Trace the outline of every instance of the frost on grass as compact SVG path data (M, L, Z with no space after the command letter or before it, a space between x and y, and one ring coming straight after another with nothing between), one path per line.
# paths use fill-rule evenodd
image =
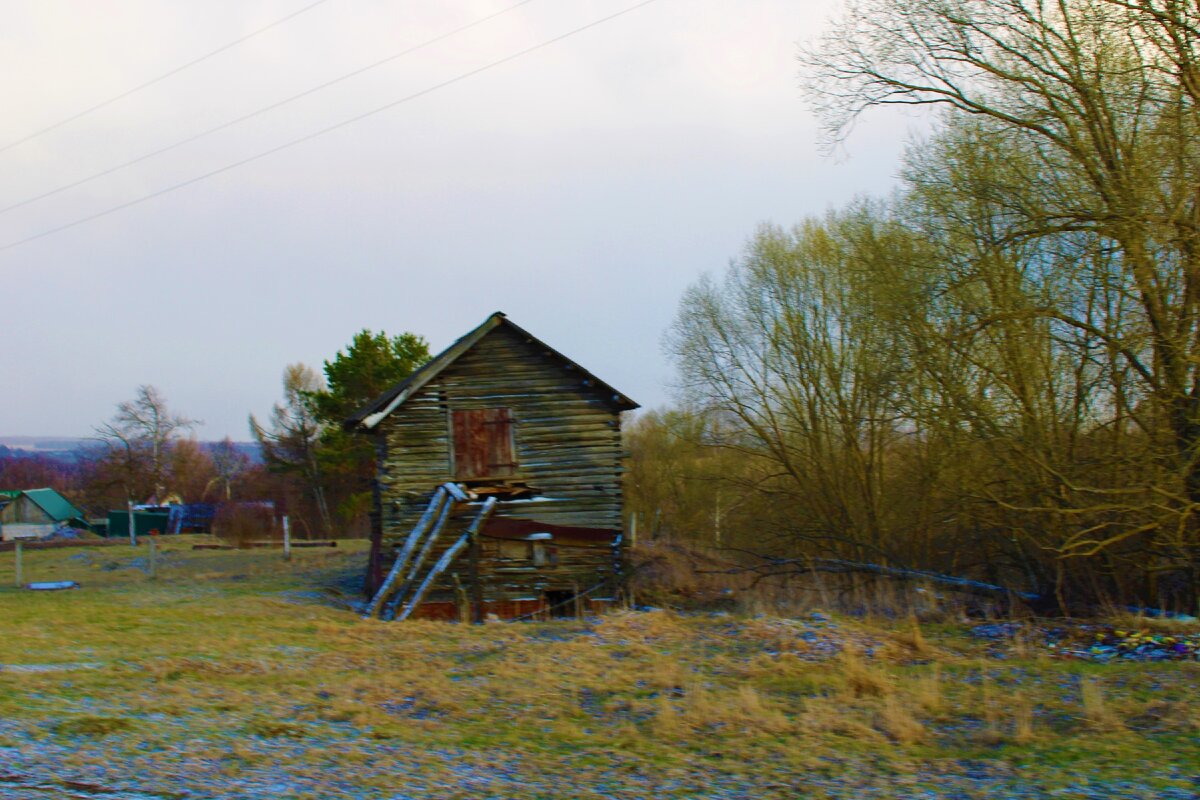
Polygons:
M36 596L36 605L12 606L0 624L0 664L103 665L101 669L0 670L0 772L18 778L0 786L0 798L54 792L16 786L47 785L69 798L64 780L104 787L112 796L234 798L577 798L1010 797L1193 797L1200 754L1200 719L1189 700L1200 665L1115 659L1102 664L1061 657L1024 622L1002 638L974 637L964 624L872 623L820 613L801 617L619 612L598 619L507 625L367 622L323 602L295 603L287 593L317 591L358 570L357 556L301 554L284 569L265 554L217 553L202 557L180 552L165 580L152 583L131 570L105 573L111 582L83 595Z

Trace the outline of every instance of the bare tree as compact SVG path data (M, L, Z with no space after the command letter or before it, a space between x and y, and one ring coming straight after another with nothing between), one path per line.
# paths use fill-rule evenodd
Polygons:
M778 507L791 509L782 522L789 540L853 558L890 560L895 507L882 490L889 468L886 456L890 444L903 436L896 410L906 368L895 332L873 306L878 299L865 263L880 239L887 239L886 226L866 207L820 221L810 220L791 231L762 227L742 259L731 266L722 284L707 278L688 289L668 343L680 366L687 397L698 406L718 412L731 424L721 429L722 447L738 450L758 466L753 472L759 491L775 493Z
M228 436L212 448L210 455L216 476L211 483L219 485L223 488L224 499L228 501L232 499L232 485L249 467L249 460L246 455L238 451L233 441Z
M323 429L314 409L314 396L325 388L319 373L301 363L294 363L285 368L283 379L284 402L273 406L269 430L251 414L249 421L251 432L262 448L264 460L271 469L299 475L315 501L326 533L332 530L332 521L325 492L324 480L317 453L318 444Z
M623 430L630 456L625 477L626 507L639 518L637 528L645 538L667 537L706 542L718 547L748 545L748 531L736 521L748 518L747 508L757 497L757 474L737 450L728 446L722 416L709 410L681 408L646 412Z
M944 129L959 137L969 160L991 164L972 184L931 153L923 170L954 190L961 208L977 207L975 239L1051 290L1040 294L1019 286L997 307L965 294L974 318L958 320L958 332L976 342L989 339L999 347L1023 347L1023 374L996 360L986 366L1003 383L1028 429L1013 452L1046 479L1026 484L1027 493L991 498L1015 513L1041 513L1040 528L1060 527L1052 538L1060 572L1065 558L1111 558L1114 550L1153 536L1145 553L1125 552L1153 587L1156 575L1187 570L1191 587L1200 585L1200 215L1200 3L1182 0L851 0L838 24L802 57L812 72L810 87L833 143L847 135L854 120L874 105L930 106L944 109ZM1065 356L1052 384L1039 380L1030 335L1040 329L1045 358ZM1111 450L1102 457L1113 468L1081 480L1080 465L1097 462L1100 430ZM1071 401L1061 405L1043 389L1048 385L1071 389ZM1117 562L1107 568L1116 581L1124 568Z
M1185 504L1200 504L1200 90L1195 56L1200 5L1176 0L869 0L852 3L840 23L805 59L818 78L811 86L833 138L841 137L861 111L876 105L941 105L954 117L974 116L995 149L1023 153L1030 165L1023 182L989 188L1021 222L1012 235L1033 238L1082 231L1099 237L1114 254L1092 278L1094 285L1131 299L1125 324L1117 331L1078 315L1078 307L1033 307L1025 312L1054 318L1102 341L1128 368L1132 382L1156 407L1170 432Z
M111 452L124 460L128 476L127 491L131 498L136 490L136 475L140 472L145 474L156 501L165 496L168 476L168 455L173 442L183 431L191 430L202 422L170 412L165 397L153 385L141 385L134 399L120 403L111 421L95 428L97 438L106 444Z

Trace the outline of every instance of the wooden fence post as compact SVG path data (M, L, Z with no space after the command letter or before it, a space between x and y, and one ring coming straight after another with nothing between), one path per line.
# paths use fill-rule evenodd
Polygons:
M484 596L480 570L481 545L479 532L475 532L470 538L469 547L469 576L471 596L469 602L469 607L471 608L470 619L474 624L482 624L484 617Z
M290 527L288 515L283 515L282 519L283 533L283 539L284 555L285 561L291 561Z
M21 588L23 581L22 547L22 543L19 539L15 541L15 583L16 587Z
M137 542L135 522L134 511L132 500L128 500L127 503L128 512L129 532L130 542L131 546L136 546Z
M623 594L628 608L635 608L636 604L631 580L632 574L626 570L625 555L619 546L617 554L618 566L620 572L619 577L623 579L623 585L620 593ZM628 547L624 548L626 554L637 545L637 534L638 512L630 514Z
M154 580L156 576L157 537L150 537L149 556L149 579Z

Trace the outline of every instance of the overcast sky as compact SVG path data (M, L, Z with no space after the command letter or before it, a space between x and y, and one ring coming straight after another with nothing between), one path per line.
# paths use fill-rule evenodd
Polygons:
M0 370L4 383L0 435L86 435L142 382L159 386L175 409L205 421L199 437L248 439L246 416L270 412L285 364L301 360L318 368L362 328L418 332L438 351L496 309L648 407L670 401L671 366L660 344L684 288L704 272L721 272L761 221L791 223L861 195L887 192L894 185L907 119L876 117L860 127L839 159L821 155L816 123L801 97L796 47L822 30L835 0L658 0L644 8L305 143L88 223L0 252ZM0 209L142 155L513 5L516 0L327 0L300 15L162 82L0 154ZM310 5L313 0L105 0L0 1L0 148ZM431 87L627 7L637 0L534 0L490 22L329 89L79 188L0 214L0 247L144 196Z

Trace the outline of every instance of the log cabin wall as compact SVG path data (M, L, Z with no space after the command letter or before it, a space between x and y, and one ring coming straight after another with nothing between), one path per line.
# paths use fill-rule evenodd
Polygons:
M375 580L390 564L394 547L408 535L438 485L451 480L489 482L477 472L490 467L496 480L531 486L534 497L499 501L493 516L496 521L480 539L475 570L480 575L486 607L493 603L544 598L546 592L583 591L612 577L621 555L616 550L622 522L620 404L613 403L613 395L586 372L514 326L503 324L493 328L384 419L371 434L376 437L379 557L375 559ZM533 520L546 526L589 529L579 534L561 530L552 541L537 544L488 534L493 527L504 528L503 520ZM429 603L460 600L468 585L465 555L438 583ZM432 562L464 529L476 511L469 505L448 528L429 557ZM490 435L482 450L489 458L465 458L466 443Z

